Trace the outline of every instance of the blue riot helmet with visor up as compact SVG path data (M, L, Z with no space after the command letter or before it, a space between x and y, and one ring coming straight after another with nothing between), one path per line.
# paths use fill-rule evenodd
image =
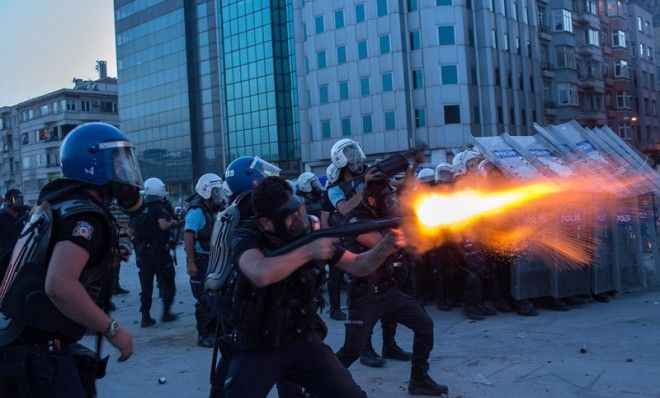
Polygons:
M77 127L67 135L61 146L60 155L63 177L69 179L86 183L99 188L106 196L106 200L114 198L124 211L131 212L138 210L141 206L142 200L140 193L143 183L139 165L135 154L134 147L123 132L110 124L102 123L86 123Z
M256 156L245 156L236 159L230 163L225 172L225 191L231 196L237 195L241 193L251 191L266 177L279 175L281 169L274 165Z

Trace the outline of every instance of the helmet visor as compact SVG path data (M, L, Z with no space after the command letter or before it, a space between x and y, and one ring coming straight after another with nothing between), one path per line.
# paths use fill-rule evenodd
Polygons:
M347 160L347 165L361 165L366 159L366 157L359 146L355 145L349 145L343 149L343 153Z
M274 176L278 176L281 170L281 169L274 165L256 156L255 156L250 166L250 171L260 174L264 177Z
M143 187L143 181L138 161L134 149L128 141L117 141L116 142L102 143L100 149L112 151L111 157L113 164L112 170L107 170L112 173L109 177L111 181L117 182L123 184L139 187Z

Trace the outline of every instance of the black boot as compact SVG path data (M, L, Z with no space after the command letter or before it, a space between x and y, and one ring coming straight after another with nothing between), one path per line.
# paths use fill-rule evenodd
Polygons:
M170 322L174 321L178 319L178 315L172 313L171 310L171 305L173 304L169 303L171 304L164 304L163 313L161 319L162 322Z
M524 300L520 300L516 301L517 313L522 316L536 316L539 314L538 310L534 307L533 303L529 300L523 299Z
M386 364L386 360L381 357L381 356L377 354L370 344L362 353L360 357L360 363L361 363L367 366L374 367L382 367Z
M142 311L142 315L141 326L143 328L149 327L155 325L156 321L152 318L151 317L149 311Z
M443 396L448 397L448 386L436 383L428 374L428 369L421 367L413 367L412 370L408 388L409 394L414 395Z
M412 357L412 353L404 350L396 344L396 343L392 338L392 341L385 342L383 343L382 356L384 358L403 361L410 361Z

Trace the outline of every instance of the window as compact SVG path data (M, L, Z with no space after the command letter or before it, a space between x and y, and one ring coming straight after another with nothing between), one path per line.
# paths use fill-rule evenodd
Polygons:
M416 70L412 70L412 81L413 89L419 89L424 87L423 73L424 72L420 69Z
M86 100L81 100L81 109L82 111L89 112L91 109L90 105L90 101Z
M349 96L348 83L347 81L342 81L344 82L339 82L339 94L340 100L347 100Z
M425 113L425 109L423 108L418 108L417 110L416 108L414 112L415 116L415 127L418 128L425 127L426 123Z
M382 88L383 92L388 92L393 90L393 81L392 72L382 73Z
M572 16L571 11L563 9L557 9L553 10L552 17L552 23L553 31L563 31L573 33Z
M460 115L460 105L446 105L442 108L444 108L444 118L445 124L461 124Z
M503 34L503 45L502 47L504 51L509 51L509 43L508 34L504 33L506 34Z
M322 120L321 122L322 138L327 139L331 137L330 122L330 120Z
M386 54L390 52L390 38L389 33L385 35L379 37L380 50L380 54Z
M350 136L351 134L351 128L350 117L346 117L341 119L341 125L342 135L345 136Z
M340 65L346 63L346 47L344 46L340 46L338 47L337 48L337 64Z
M412 50L416 50L421 48L420 32L418 31L413 31L409 33L410 49Z
M377 0L377 13L378 17L386 16L388 13L388 5L387 0Z
M615 63L615 77L624 77L629 78L630 76L628 62L624 60L616 60Z
M575 58L574 49L570 47L564 46L559 46L556 48L557 64L557 68L570 68L575 69Z
M326 51L324 50L317 52L317 67L318 69L322 69L326 68Z
M637 19L638 25L638 30L641 32L645 31L644 30L644 25L642 17L638 17Z
M343 28L344 26L344 13L343 9L339 10L336 10L334 14L335 16L335 27L336 29Z
M407 6L408 12L417 11L418 9L418 0L407 0Z
M369 77L364 77L360 78L360 90L361 96L366 96L370 95L370 82Z
M358 42L358 58L360 59L364 59L368 57L368 51L367 42L368 41L364 40Z
M503 124L503 110L502 106L498 106L497 110L497 114L498 124Z
M586 44L592 45L595 46L599 46L599 33L597 30L591 29L587 29L585 32L585 40Z
M624 139L632 139L632 128L629 122L623 122L619 124L619 135Z
M584 0L584 11L593 15L597 15L597 7L596 0Z
M622 47L626 48L626 41L625 32L623 31L613 31L612 36L612 45L615 46Z
M306 41L308 37L307 32L307 28L306 24L303 23L303 36L305 41Z
M440 68L440 74L442 78L442 84L458 84L458 67L455 65L442 65ZM476 80L475 83L476 85Z
M577 106L578 104L577 86L573 83L560 83L557 85L558 95L558 100L559 105L572 105Z
M501 85L500 70L499 68L495 68L494 76L495 78L495 84L496 86L500 86Z
M373 133L372 118L371 114L367 114L362 116L362 121L363 133Z
M386 132L388 130L394 130L396 129L395 118L395 112L393 111L386 111L385 113L384 111L385 128Z
M324 20L322 15L320 16L316 16L315 19L315 30L317 34L319 33L323 33L324 31Z
M631 109L632 99L632 98L629 92L625 91L617 91L617 107L620 109L624 108L627 109Z
M493 48L497 49L498 48L497 41L497 35L495 30L492 30L491 33L491 42L493 46Z
M41 116L46 115L50 112L49 105L42 105L41 107L40 105L39 112Z
M328 86L326 85L323 85L319 86L319 100L320 104L324 104L328 103Z
M364 4L359 4L355 6L355 9L356 23L360 23L365 21L365 11Z
M452 5L452 0L436 0L436 6L448 6Z
M47 141L50 139L50 136L47 129L43 128L36 130L36 142L40 142Z
M451 45L455 44L454 33L454 26L438 26L438 39L439 45Z

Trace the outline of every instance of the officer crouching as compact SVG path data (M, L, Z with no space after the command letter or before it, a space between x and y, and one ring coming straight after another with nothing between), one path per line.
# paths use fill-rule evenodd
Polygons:
M255 218L241 222L236 229L232 243L232 252L240 272L234 288L234 304L230 316L235 338L229 362L228 374L224 384L226 397L266 396L276 381L288 381L300 385L313 395L320 397L361 397L366 396L324 341L328 329L317 313L323 300L321 295L325 274L322 267L329 263L357 276L364 276L372 272L389 256L406 243L400 230L392 230L373 250L357 255L342 248L334 238L321 238L283 255L266 257L269 252L309 233L318 222L307 215L303 200L294 195L284 178L266 177L254 190L251 197Z
M339 360L348 368L360 355L370 338L374 326L379 319L384 319L383 323L398 322L410 328L414 333L411 374L408 389L410 394L439 396L448 395L448 386L438 384L428 375L429 365L428 360L434 344L433 322L417 300L401 291L398 285L399 275L405 265L400 254L396 256L388 256L384 265L365 277L353 279L349 288L349 309L344 346L336 353ZM378 173L367 180L362 197L362 202L347 215L348 224L394 216L398 211L396 191L385 175ZM377 247L385 239L381 231L373 231L346 240L349 249L361 252ZM388 338L385 326L383 331L384 349L384 357L387 350L401 351L394 342L392 329Z
M133 148L124 133L113 126L103 123L89 123L80 126L70 132L62 143L60 154L63 177L46 185L39 194L39 207L34 209L28 226L14 248L14 253L0 286L0 397L54 397L81 398L95 393L84 389L75 362L69 349L74 348L87 329L103 334L111 344L121 351L120 362L128 359L133 353L133 337L102 310L110 296L113 282L112 271L121 257L130 257L130 249L119 247L116 223L107 206L114 200L127 212L137 211L142 203L140 193L142 179Z

